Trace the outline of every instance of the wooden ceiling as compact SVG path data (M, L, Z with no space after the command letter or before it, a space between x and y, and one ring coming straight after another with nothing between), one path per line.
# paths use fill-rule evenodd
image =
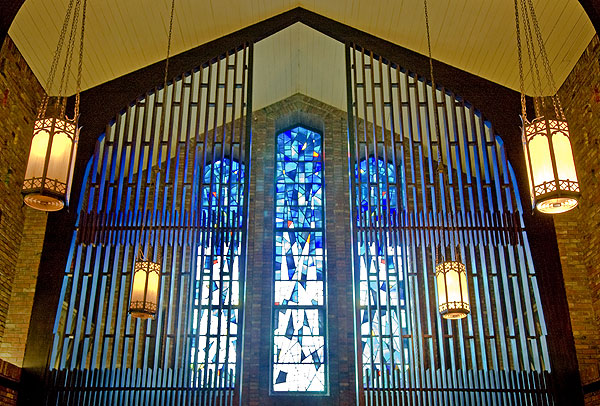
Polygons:
M299 6L426 55L426 42L422 0L303 0L264 0L258 1L236 0L176 0L172 52L176 54ZM480 1L466 0L429 0L433 57L443 62L513 89L518 89L518 76L513 2L509 0ZM83 89L90 88L163 59L166 51L170 0L89 0L83 78ZM303 92L319 83L326 87L342 74L343 66L333 69L320 63L332 51L336 60L344 60L335 57L341 48L336 43L309 29L297 27L266 40L257 50L266 69L257 70L257 75L272 75L255 79L267 83L275 83L274 67L268 68L271 63L289 72L295 83L289 83L290 88ZM592 24L577 0L533 0L556 82L560 85L570 72L595 33ZM9 29L9 34L40 81L45 82L51 62L68 0L26 0ZM294 64L311 64L311 74L321 75L318 79L293 74ZM280 87L274 86L273 102ZM68 92L74 93L74 80Z
M259 42L255 47L255 63L253 107L257 110L297 93L306 95L342 110L346 110L346 102L345 56L343 44L300 23L297 23Z

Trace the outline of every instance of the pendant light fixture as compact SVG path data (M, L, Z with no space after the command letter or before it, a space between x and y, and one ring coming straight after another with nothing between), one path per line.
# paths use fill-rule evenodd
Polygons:
M435 273L437 289L438 309L442 317L446 319L460 319L466 317L470 312L470 305L468 293L466 266L461 260L460 251L460 244L454 239L458 240L458 233L456 229L454 214L446 210L445 222L445 227L441 230L440 239L436 253L436 262ZM441 190L439 200L444 202L444 208L449 200L449 183L445 181L444 167L442 162L440 153L441 145L438 144L438 179L446 195L443 199ZM446 259L445 251L446 241L446 230L448 230L450 246L455 248L454 255L454 259Z
M454 243L454 238L457 234L454 218L449 215L446 219L452 224L449 230L451 246L455 247L454 259L445 260L446 233L447 227L441 230L440 239L436 251L436 262L435 273L437 289L438 309L442 317L446 319L460 319L466 317L470 312L470 306L468 294L466 266L461 262L459 245ZM437 91L433 71L433 63L431 50L429 20L427 0L424 0L425 18L430 72L433 101L433 112L437 143L437 155L438 177L440 181L440 193L439 200L444 202L444 208L449 198L449 182L444 181L448 173L444 174L443 165L441 157L441 137L438 113ZM442 198L442 189L447 196Z
M87 0L70 0L64 19L57 46L49 72L46 89L47 93L43 98L34 125L32 142L22 191L25 204L35 209L45 211L56 211L62 209L68 202L76 154L79 131L78 125L84 37ZM78 67L77 73L74 114L71 119L66 115L67 91L79 19L81 13L81 24ZM69 34L64 60L64 64L57 96L51 96L57 69L68 30Z
M144 259L144 256L140 249L134 265L134 271L129 312L132 317L142 319L154 318L157 312L158 304L158 294L160 286L160 280L161 266L159 263Z
M571 145L569 129L552 74L549 61L539 27L532 0L514 0L520 82L522 119L522 139L528 176L532 207L543 213L556 214L568 211L577 206L581 196ZM527 116L525 92L521 35L521 21L522 23L532 80L535 115L535 119L529 121ZM543 66L546 84L550 88L552 107L553 112L541 112L545 106L544 89L539 67L540 61Z
M160 288L161 270L161 266L158 260L150 260L149 252L151 245L150 239L154 230L154 223L164 221L156 216L154 203L150 219L150 227L147 233L144 244L146 251L140 246L134 265L134 270L131 287L131 294L129 306L129 312L132 317L142 319L154 318L157 312ZM165 66L163 85L163 95L161 117L159 131L162 139L165 123L167 96L167 88L168 72L175 2L175 0L172 0L171 4L167 51ZM158 194L159 188L159 183L162 179L160 169L152 176L155 181L155 194ZM143 217L140 235L140 245L144 236L144 227L147 221ZM160 234L160 224L156 232Z

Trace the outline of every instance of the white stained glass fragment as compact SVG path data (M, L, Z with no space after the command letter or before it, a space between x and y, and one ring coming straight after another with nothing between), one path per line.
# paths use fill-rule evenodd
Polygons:
M276 283L275 292L275 302L280 304L287 303L284 301L288 301L295 305L323 305L323 282L319 281L310 281L302 283L294 281L284 282L280 281Z
M300 336L293 336L289 338L284 336L276 336L274 339L274 359L275 363L308 363L323 362L324 358L324 336L305 336L301 337L301 345L299 340Z
M306 392L320 392L325 390L325 369L322 365L318 370L314 365L306 364L273 364L273 387L275 391Z
M277 315L278 322L274 332L275 336L288 334L288 327L292 326L294 335L298 334L297 332L302 331L304 335L320 335L319 316L319 309L282 309L277 311L278 317Z

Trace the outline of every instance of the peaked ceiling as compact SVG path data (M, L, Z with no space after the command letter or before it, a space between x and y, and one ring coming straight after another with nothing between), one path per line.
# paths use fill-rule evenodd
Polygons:
M425 55L426 43L422 0L330 0L326 1L268 0L257 1L237 0L176 0L172 52L176 54L299 6ZM513 2L509 0L482 1L462 0L429 0L433 57L443 62L513 89L518 89L518 76ZM85 90L165 58L170 0L165 0L89 0L86 27L86 39L82 85ZM533 0L556 82L561 85L596 32L578 0ZM26 0L9 29L9 34L42 84L46 81L68 0ZM318 36L306 36L306 29L285 36L294 40L276 41L261 51L265 59L277 63L283 53L305 57L308 48L311 61L317 61L314 55L329 52L319 47ZM328 75L339 75L341 69L319 69L324 84L328 82ZM303 84L289 84L300 92ZM67 93L74 94L74 79ZM302 78L292 75L297 81Z
M297 93L306 95L342 110L346 110L347 105L346 94L346 79L344 74L345 56L343 44L301 23L296 23L259 42L255 47L254 64L253 101L253 108L257 110Z

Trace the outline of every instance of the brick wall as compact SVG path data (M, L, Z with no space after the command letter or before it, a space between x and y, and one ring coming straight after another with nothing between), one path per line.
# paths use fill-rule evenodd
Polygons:
M33 299L34 290L45 226L46 214L35 212L24 206L20 192L25 173L31 139L33 124L43 93L43 89L28 66L11 39L7 35L0 51L0 251L0 405L13 405L16 401L16 384L8 384L19 380L25 344Z
M559 93L571 131L573 149L583 196L578 209L555 218L555 223L577 354L583 386L600 381L600 203L600 44L597 35L592 41L560 89ZM600 405L600 392L586 394L586 405Z
M0 345L0 358L21 367L23 363L26 342L28 333L38 271L45 232L47 213L34 210L28 207L24 207L25 214L24 219L24 232L22 237L13 280L9 307L6 319L6 327Z
M16 405L17 397L17 392L16 388L21 376L21 369L13 365L2 360L0 360L0 406L12 406Z
M599 405L600 403L600 391L594 391L596 392L589 393L585 395L585 404L588 405Z

